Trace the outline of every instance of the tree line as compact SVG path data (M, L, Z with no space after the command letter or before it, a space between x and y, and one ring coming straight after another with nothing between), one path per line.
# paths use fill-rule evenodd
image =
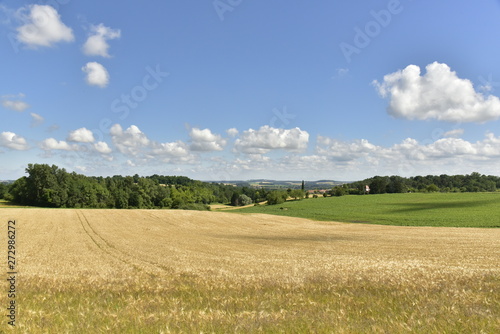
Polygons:
M476 172L466 175L449 175L443 174L438 176L434 175L421 176L417 176L406 178L398 176L377 176L360 181L352 183L343 187L344 193L359 194L365 193L366 185L370 188L369 194L397 193L418 192L493 192L500 188L500 177L489 175L483 175Z
M268 191L246 187L236 187L219 183L212 183L197 181L184 176L167 176L155 175L144 177L138 175L130 176L90 177L75 173L69 173L64 169L54 165L50 166L46 164L29 164L26 170L27 176L23 176L9 186L0 185L0 197L18 204L44 207L65 208L143 208L147 209L158 208L187 209L209 209L209 203L231 203L236 206L266 200Z
M121 209L134 208L148 209L161 208L207 210L212 203L230 204L236 206L248 205L254 203L280 204L291 198L298 200L309 197L302 182L301 189L269 190L247 186L238 186L197 181L184 176L170 176L154 175L145 177L137 175L131 176L93 177L69 172L54 165L40 164L29 164L26 170L27 176L23 176L10 185L0 183L0 198L22 205L61 208L117 208ZM418 192L492 192L500 188L500 177L475 173L467 175L438 175L418 176L406 178L398 176L377 176L363 180L335 187L323 195L340 196L348 194L365 194L367 185L371 194Z

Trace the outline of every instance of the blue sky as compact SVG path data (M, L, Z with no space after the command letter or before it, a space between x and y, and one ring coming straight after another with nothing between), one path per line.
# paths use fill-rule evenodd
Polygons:
M459 1L402 0L366 1L261 1L237 0L117 2L62 0L38 1L0 1L0 179L15 179L23 175L28 163L50 163L85 175L150 174L183 175L202 180L234 180L255 178L356 180L377 175L413 175L471 173L500 174L500 66L500 0Z

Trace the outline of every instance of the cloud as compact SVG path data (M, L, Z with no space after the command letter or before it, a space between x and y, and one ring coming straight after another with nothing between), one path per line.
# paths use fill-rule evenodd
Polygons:
M36 127L40 125L44 122L44 118L40 115L35 113L30 113L30 115L32 118L31 128L32 127Z
M0 146L8 148L15 150L27 150L29 147L25 138L19 136L12 132L4 132L0 133Z
M197 162L196 156L191 154L189 145L179 140L174 142L161 143L150 140L137 126L132 125L124 131L120 124L116 124L111 127L110 132L112 137L112 141L120 153L133 158L134 165L156 163L161 162L166 163L193 164Z
M85 131L80 131L76 130L74 139L78 140L78 143L73 144L63 140L59 141L53 138L47 138L39 143L39 148L44 151L43 157L48 158L53 156L54 151L63 151L66 153L60 153L60 157L70 160L71 163L76 163L80 161L93 168L98 165L102 165L103 160L109 161L113 161L114 157L111 154L112 150L107 143L101 141L91 144L89 134ZM78 137L83 135L83 138Z
M237 167L241 170L247 172L264 171L271 166L276 164L270 157L259 154L248 154L242 159L239 158L234 161L232 165Z
M67 141L73 142L86 143L91 143L95 141L92 131L89 130L85 128L81 128L74 131L70 132L69 137L68 135Z
M349 72L349 69L347 68L337 68L336 71L337 75L335 76L339 78L346 76Z
M339 171L343 169L351 170L351 166L345 167L329 159L328 157L316 154L310 155L302 155L292 154L284 157L275 162L275 164L268 167L274 170L279 170L282 178L287 178L296 179L298 175L309 175L317 180L322 177L329 178L335 178L339 177Z
M99 63L95 62L88 62L82 69L83 72L87 74L85 79L87 84L104 88L109 84L109 74L103 65Z
M175 141L177 142L161 143L155 143L153 146L152 152L155 156L159 156L165 158L169 161L171 160L169 158L183 158L190 156L189 148L187 144L181 141Z
M90 56L100 56L108 58L110 57L109 52L108 54L109 44L106 42L109 40L120 38L122 32L118 29L112 29L103 25L102 23L98 25L92 25L90 29L91 29L92 35L89 36L82 49L85 55Z
M32 48L43 47L50 47L59 42L71 42L75 39L71 28L68 27L62 22L58 13L54 8L48 5L38 5L29 5L20 9L18 15L25 24L17 28L17 39L22 43Z
M109 154L113 151L112 150L108 145L106 142L98 141L100 142L95 143L93 146L96 151L102 154Z
M309 134L305 131L300 130L299 128L289 129L274 128L266 125L257 130L251 129L244 131L236 141L235 144L235 150L241 152L249 154L264 154L276 149L282 149L288 151L296 152L306 150L309 138Z
M416 139L406 138L401 144L397 144L390 148L388 156L395 161L398 157L403 160L416 162L429 163L433 163L440 160L451 159L467 156L471 158L477 155L482 144L478 143L474 144L464 140L456 138L441 138L432 143L425 145L420 144Z
M427 144L419 143L416 139L408 138L397 144L386 147L375 145L364 139L347 142L319 136L317 140L316 155L328 158L328 163L323 164L324 168L356 175L364 175L368 177L379 174L388 175L400 175L405 176L430 174L457 173L461 174L480 169L494 169L500 162L500 138L488 132L483 140L475 142L471 142L458 138L446 137ZM496 169L498 174L500 169Z
M45 151L56 150L73 151L77 151L79 146L75 145L71 145L69 144L65 141L57 141L57 140L53 138L49 138L44 140L40 143L40 148Z
M48 127L46 131L48 132L52 132L57 131L60 127L59 125L55 124L51 125L50 127Z
M200 160L200 156L193 150L194 143L201 142L203 149L218 147L214 145L223 138L207 129L192 128L189 133L192 142L187 143L180 140L169 142L158 142L152 140L136 126L132 125L125 129L119 124L114 124L110 130L113 146L101 141L97 142L91 141L93 135L89 130L82 128L71 132L66 141L59 141L53 138L46 139L38 145L45 153L47 158L55 150L65 151L60 157L70 157L76 166L78 159L85 159L84 165L93 168L94 164L124 158L122 162L132 166L163 167L167 164L190 165L184 172L204 174L205 178L216 180L246 178L297 178L297 174L304 178L328 178L344 180L354 180L377 175L399 175L406 176L436 174L462 174L480 170L484 173L500 174L500 151L500 137L488 132L483 139L475 142L465 140L457 137L463 133L462 128L446 132L437 140L420 142L412 138L407 138L396 144L385 146L373 143L366 139L345 141L323 136L317 136L315 151L310 154L300 153L307 147L309 136L306 132L296 128L287 130L264 126L257 130L250 129L241 133L234 146L236 153L244 153L232 157L217 155L209 159ZM0 137L0 146L16 149L28 149L26 141L12 133L3 133ZM286 155L275 156L265 154L277 149L288 151ZM75 152L72 157L67 152ZM70 139L77 142L71 144Z
M370 143L368 140L364 139L356 140L351 142L347 142L333 139L327 137L319 136L317 140L318 144L317 152L322 156L325 156L337 161L349 161L357 159L368 155L373 152L381 153L382 149Z
M88 171L88 168L85 166L75 166L74 168L79 171L84 173Z
M462 139L456 138L442 138L431 144L422 147L422 152L426 155L426 159L439 158L443 157L447 158L459 156L464 156L468 155L472 156L477 155L478 151L483 144L479 143L473 144L469 142Z
M326 137L318 136L317 145L317 153L339 163L350 164L354 162L369 161L379 164L384 162L397 164L404 160L409 161L426 161L427 163L446 158L455 158L459 156L471 156L476 155L484 144L480 142L474 144L458 138L441 138L427 145L420 144L417 140L410 138L405 139L401 143L388 147L377 146L364 139L355 140L350 142L340 141Z
M199 151L203 152L214 151L222 151L227 142L220 135L214 134L209 129L205 129L201 130L197 128L192 128L189 134L191 138L192 143L191 143L190 147L192 151Z
M0 24L5 25L9 25L11 22L11 16L12 18L15 14L15 11L9 8L2 4L0 4Z
M23 101L15 100L3 100L2 103L2 105L4 108L20 112L22 112L29 108L31 106Z
M226 134L227 132L228 136L232 137L236 137L239 133L239 131L235 128L231 128L227 130L226 129Z
M456 129L448 131L443 134L443 137L459 137L464 134L464 129Z
M112 137L112 141L119 151L124 154L135 156L141 153L143 149L148 147L152 143L143 132L136 126L132 125L124 131L120 124L115 124L110 128L110 133Z
M157 155L166 155L177 156L182 157L180 156L185 156L189 153L187 144L186 144L181 141L177 141L175 142L163 143L159 143L155 145L155 147L152 152Z
M480 123L500 118L500 98L491 95L485 96L481 93L476 92L470 80L460 78L445 64L435 62L426 66L426 73L421 75L419 66L409 65L404 69L384 76L382 84L375 80L373 84L381 96L389 99L388 112L395 117L413 120L423 120L434 119L452 122L476 122Z
M0 98L5 99L17 99L15 98L20 99L24 98L27 96L23 93L19 93L17 94L9 94L0 96Z
M308 155L293 153L277 158L259 154L248 154L228 161L213 160L214 164L206 169L212 171L210 179L217 180L221 179L256 178L294 179L301 178L318 179L357 180L378 175L398 175L407 176L437 174L465 174L479 170L487 173L498 174L500 169L500 138L488 132L483 140L472 142L456 138L441 138L430 143L418 141L412 138L408 138L397 144L386 146L377 145L365 139L343 141L318 135L316 151L312 154Z

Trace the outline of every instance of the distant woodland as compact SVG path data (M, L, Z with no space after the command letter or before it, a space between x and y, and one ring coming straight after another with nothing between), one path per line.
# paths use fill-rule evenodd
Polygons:
M494 192L500 188L500 177L488 175L485 175L475 172L468 175L455 175L451 176L443 174L438 176L432 175L405 178L398 176L377 176L361 181L349 184L349 188L358 191L362 191L364 185L369 185L371 194L396 193L418 192Z
M146 177L137 176L90 177L75 173L69 173L65 170L54 165L50 166L45 164L29 164L26 170L27 176L22 177L8 186L2 185L0 191L0 197L18 204L46 207L63 208L142 208L205 209L209 209L208 205L212 203L232 203L238 205L238 199L248 197L251 203L255 201L265 200L267 192L245 187L236 187L229 185L196 181L184 176L166 176L154 175Z
M142 208L146 209L161 208L208 210L211 203L221 203L239 206L266 201L270 204L279 204L290 198L298 200L309 197L309 193L304 191L304 183L296 189L275 190L246 186L238 186L196 181L184 176L168 176L154 175L145 177L137 175L131 176L91 177L75 173L68 173L65 169L45 164L29 164L26 170L27 176L21 177L10 185L0 184L0 198L22 205L61 208ZM323 196L340 196L350 194L366 194L366 186L369 186L369 194L420 192L493 192L500 188L500 178L473 173L469 175L418 176L407 178L396 176L379 176L334 187L323 192Z

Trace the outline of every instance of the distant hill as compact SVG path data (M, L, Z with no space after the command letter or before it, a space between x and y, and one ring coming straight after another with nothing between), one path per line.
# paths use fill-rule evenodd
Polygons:
M250 179L252 180L243 181L239 180L235 181L213 181L211 182L222 183L237 186L244 186L257 188L276 189L281 189L286 188L297 189L301 188L302 180L282 180L260 179ZM305 190L316 189L329 189L337 185L345 184L350 182L345 181L325 180L320 180L316 181L305 181Z

